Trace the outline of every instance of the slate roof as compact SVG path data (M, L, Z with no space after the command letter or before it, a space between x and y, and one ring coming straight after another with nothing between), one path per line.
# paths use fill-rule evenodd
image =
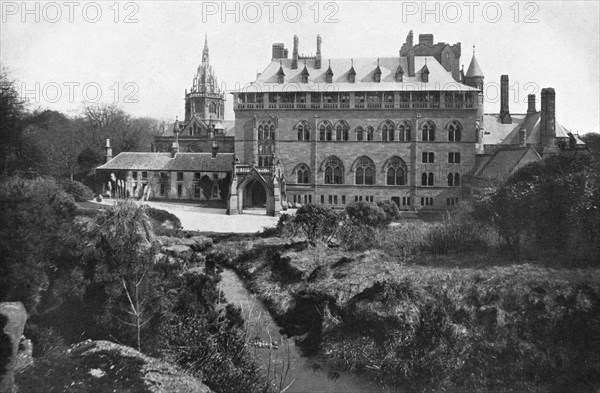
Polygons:
M212 153L177 153L173 159L171 153L149 152L122 152L105 164L97 168L100 170L133 170L156 171L180 171L213 172L225 172L232 171L234 157L234 153L221 153L212 159Z
M530 146L520 147L514 146L516 147L506 147L496 151L492 155L487 161L483 162L475 172L475 177L490 178L503 178L511 174L514 170L519 168L522 160L530 150L535 156L535 158L541 160L541 158L535 149Z
M304 91L308 92L327 91L414 91L426 90L435 91L441 90L452 91L478 91L476 89L455 81L452 76L433 56L415 56L415 76L410 78L406 72L401 83L396 81L396 71L400 65L404 70L408 69L406 57L358 58L354 59L342 58L323 59L323 63L330 60L330 67L333 72L332 83L326 83L327 68L315 69L315 59L306 59L306 67L309 73L308 83L302 83L301 74L304 68L291 69L292 59L279 59L273 60L254 82L234 92L257 92ZM430 73L428 83L421 82L421 72L426 64ZM280 66L285 74L284 83L278 84L277 76ZM381 73L381 82L374 82L373 76L378 68L378 60ZM348 75L353 67L356 73L355 83L348 82ZM294 84L293 88L289 84Z
M465 76L468 77L479 77L483 78L485 76L484 75L481 68L476 59L475 55L473 55L472 59Z
M526 114L511 114L512 120L512 124L502 124L500 118L500 114L484 114L483 119L483 127L484 133L482 139L484 145L500 144L507 145L519 145L519 131L522 127L526 129L526 144L537 145L540 141L540 123L541 113L539 111L528 115ZM569 138L569 130L556 121L556 138ZM584 145L584 142L575 136L577 145Z

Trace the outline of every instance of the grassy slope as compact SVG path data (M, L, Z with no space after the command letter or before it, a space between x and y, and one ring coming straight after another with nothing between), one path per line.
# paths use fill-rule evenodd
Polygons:
M292 334L305 334L307 345L341 367L365 373L374 379L397 386L417 390L435 389L497 391L527 390L540 391L584 391L600 385L600 363L596 354L600 352L600 272L596 269L553 269L524 264L483 267L485 259L474 256L465 264L449 258L428 258L427 264L435 266L407 265L381 251L349 252L334 249L293 247L281 240L261 239L256 241L224 242L215 247L215 260L232 266L247 278L250 289L259 295L282 325Z

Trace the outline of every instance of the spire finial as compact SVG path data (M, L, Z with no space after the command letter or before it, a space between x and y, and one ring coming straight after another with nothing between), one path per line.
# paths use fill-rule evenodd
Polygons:
M424 58L425 64L426 66L427 63L427 57Z
M353 59L351 59L351 64L353 68Z
M328 62L329 68L330 66L331 60L329 58Z
M475 55L475 44L473 44L473 55Z
M207 33L205 33L205 40L202 58L202 63L209 63L209 52L207 38Z

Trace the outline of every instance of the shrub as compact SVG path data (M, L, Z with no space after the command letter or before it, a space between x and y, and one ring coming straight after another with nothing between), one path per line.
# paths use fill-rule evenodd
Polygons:
M387 226L391 221L391 219L386 212L386 211L375 204L362 201L354 202L346 206L346 212L350 220L356 225L364 225L374 227L378 227Z
M393 202L389 200L385 200L387 201L383 201L377 202L377 206L385 212L386 216L386 220L390 220L388 221L391 222L401 217L400 211L397 205Z
M298 209L293 219L293 221L310 241L321 240L329 241L338 229L339 223L341 220L341 216L330 208L316 204L307 204Z
M83 202L92 200L94 198L94 194L92 190L87 186L77 181L70 181L60 181L60 186L65 192L73 197L76 202Z
M147 206L145 210L147 215L151 220L154 231L157 236L178 236L179 232L182 227L180 219L175 215L165 210L155 208Z
M377 243L377 230L370 226L356 224L352 222L346 222L340 229L337 236L344 248L351 251L364 251L376 247Z

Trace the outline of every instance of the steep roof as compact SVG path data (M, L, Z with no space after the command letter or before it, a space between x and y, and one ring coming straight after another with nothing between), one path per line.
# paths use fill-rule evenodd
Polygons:
M223 172L232 171L234 157L234 153L220 153L213 159L211 153L177 153L173 159L170 153L138 152L122 152L105 164L97 168L100 170L133 170L156 171L170 171Z
M513 147L505 147L500 149L493 153L491 157L476 170L474 175L477 177L489 179L504 179L510 175L516 170L530 162L540 160L541 158L535 149L531 146L519 147L521 146L515 146Z
M508 124L502 124L499 114L484 114L483 119L483 125L484 133L482 139L482 144L487 145L495 144L512 145L519 144L519 131L522 127L526 129L526 143L533 145L540 143L540 125L541 111L529 114L511 114L512 123ZM556 138L569 138L569 130L560 123L556 122ZM582 145L585 143L575 136L577 145Z
M380 83L374 82L373 75L377 72L378 64L378 58L358 58L352 60L348 58L330 58L330 67L334 76L331 84L326 83L326 77L327 69L315 69L315 59L306 59L306 67L310 75L307 83L302 83L301 74L303 70L299 68L291 69L292 59L274 59L257 78L255 82L245 86L236 92L268 91L270 92L301 91L311 92L320 91L403 91L435 90L458 91L478 91L476 89L460 83L453 79L451 72L447 71L433 56L415 56L415 77L409 77L405 73L402 82L396 82L396 72L400 66L404 69L408 69L406 57L396 57L379 57L379 69L381 73ZM427 83L421 82L421 71L426 63L430 75ZM279 84L277 76L280 68L285 75L285 83ZM351 68L356 72L355 83L349 83L348 78ZM294 84L293 90L291 90L290 84ZM336 90L331 90L333 84Z
M465 77L479 77L483 79L484 75L481 68L476 59L475 54L473 54L473 56L469 66L466 74Z

